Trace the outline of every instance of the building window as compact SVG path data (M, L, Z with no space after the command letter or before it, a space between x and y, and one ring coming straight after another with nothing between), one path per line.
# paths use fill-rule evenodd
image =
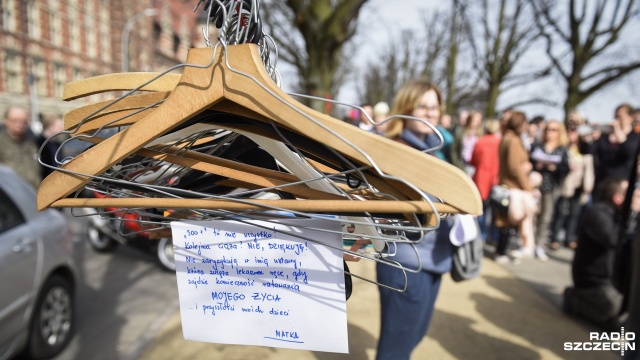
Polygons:
M100 3L99 15L100 17L99 21L100 25L100 38L101 42L100 51L101 59L105 62L109 62L111 53L111 43L110 30L109 26L111 23L109 15L108 3L103 0Z
M20 94L24 93L23 74L23 69L21 59L19 56L9 53L5 53L5 78L6 84L5 88L7 92Z
M86 1L84 7L85 5L85 14L84 25L85 33L86 41L85 39L86 52L89 57L94 58L97 56L98 50L97 37L95 15L95 10L94 1Z
M45 97L47 96L47 87L46 66L45 62L40 59L33 59L31 65L31 73L33 81L32 87L33 86L38 96Z
M70 37L69 39L70 45L71 50L75 52L80 52L81 46L80 29L79 22L76 20L71 20L69 25Z
M76 68L75 67L72 71L72 81L76 81L84 79L83 78L82 69Z
M162 31L161 25L156 21L154 19L153 26L153 37L154 43L157 43L159 41Z
M28 29L29 37L33 39L41 39L41 21L40 12L41 10L37 0L31 0L28 4L27 10L28 24Z
M69 46L72 51L77 52L81 52L81 40L80 17L80 11L77 0L70 0L68 3L67 9L69 24L68 23L69 39Z
M53 80L54 84L54 98L61 98L63 94L64 88L67 81L66 76L66 70L64 64L54 64Z
M9 32L16 32L16 19L17 17L16 0L2 0L2 6L0 10L2 13L2 29Z
M62 21L59 15L58 2L54 0L50 0L48 4L49 6L49 29L50 33L51 43L57 46L63 46Z

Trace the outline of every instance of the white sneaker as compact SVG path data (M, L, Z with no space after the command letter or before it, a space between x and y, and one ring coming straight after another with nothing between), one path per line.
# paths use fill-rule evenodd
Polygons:
M526 248L519 248L521 249L514 250L509 253L509 256L513 258L521 259L526 258L533 258L535 253L531 250Z
M548 261L549 258L545 251L541 246L537 246L535 250L535 256L541 261Z
M510 256L504 255L499 255L494 258L494 260L497 264L506 265L508 264L513 265L519 265L522 261L518 258L514 258Z
M516 250L512 250L514 251L509 252L509 256L512 258L520 259L520 258L524 257L522 250L518 249Z
M524 248L520 250L521 253L523 258L534 258L535 254L535 251L532 249L528 248Z

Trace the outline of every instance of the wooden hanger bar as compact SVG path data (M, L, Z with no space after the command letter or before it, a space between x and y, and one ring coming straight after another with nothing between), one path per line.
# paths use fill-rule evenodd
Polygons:
M358 213L399 214L408 213L429 214L433 213L433 208L425 201L371 201L319 200L260 200L254 199L244 200L187 199L165 198L110 198L107 206L101 199L87 198L66 198L53 202L50 207L84 207L99 208L103 207L134 208L201 209L217 210L221 209L234 211L255 210L267 210L274 207L296 212L321 213ZM434 203L437 212L446 213L458 213L459 210L446 204Z
M65 129L69 130L74 128L84 119L91 121L94 117L131 110L137 110L163 101L169 96L170 92L155 92L147 94L131 95L116 102L112 100L103 101L98 103L83 106L68 112L63 117ZM90 117L89 116L95 113L97 114ZM97 113L100 109L106 108Z
M62 100L68 101L100 93L115 91L130 91L139 87L155 78L155 80L139 89L141 91L166 91L166 89L174 89L180 80L181 74L176 74L168 73L161 76L157 73L142 72L142 73L131 72L127 73L106 74L76 81L66 84L63 91Z
M38 207L42 209L67 196L84 185L92 175L97 175L159 136L178 126L207 108L211 107L223 99L227 99L245 108L276 121L279 125L305 135L318 142L327 144L359 164L369 164L369 159L339 138L334 133L338 134L358 148L365 150L383 172L406 180L424 191L433 195L464 212L476 214L481 213L482 206L475 184L460 170L433 157L376 135L365 132L351 125L304 107L281 90L273 83L262 66L254 44L229 46L226 54L218 51L214 64L204 69L187 67L175 89L163 104L133 125L85 152L63 166L63 169L89 175L85 176L55 172L42 182L38 195ZM213 49L191 49L188 58L188 63L206 65L213 57ZM233 71L227 66L225 54L229 59L231 66L251 75L257 82ZM318 123L311 122L305 115L317 119ZM274 95L286 102L275 99Z

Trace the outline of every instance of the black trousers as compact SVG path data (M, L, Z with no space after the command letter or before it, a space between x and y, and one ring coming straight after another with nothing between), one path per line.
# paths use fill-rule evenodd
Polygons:
M516 227L503 227L499 229L499 235L498 242L496 248L496 255L505 255L511 251L515 250L520 248L518 235L518 231Z

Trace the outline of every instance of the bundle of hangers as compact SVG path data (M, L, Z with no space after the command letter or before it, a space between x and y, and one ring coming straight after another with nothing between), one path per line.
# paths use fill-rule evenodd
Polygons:
M463 172L435 157L358 128L304 106L279 88L273 53L274 42L263 33L257 0L204 1L204 8L209 14L205 38L207 42L209 21L221 30L217 43L207 48L189 50L186 62L161 73L115 73L90 78L66 84L63 99L71 100L101 93L124 91L124 95L111 100L82 106L64 115L65 128L72 141L83 141L92 145L74 158L59 159L60 166L41 183L37 199L37 208L64 207L118 208L137 213L146 231L168 232L168 222L178 220L233 219L239 221L254 219L322 218L340 222L344 239L372 242L375 253L370 254L339 248L350 256L384 262L386 252L393 252L393 242L419 242L425 232L437 228L443 213L481 213L481 202L474 184ZM182 75L169 72L183 67Z

